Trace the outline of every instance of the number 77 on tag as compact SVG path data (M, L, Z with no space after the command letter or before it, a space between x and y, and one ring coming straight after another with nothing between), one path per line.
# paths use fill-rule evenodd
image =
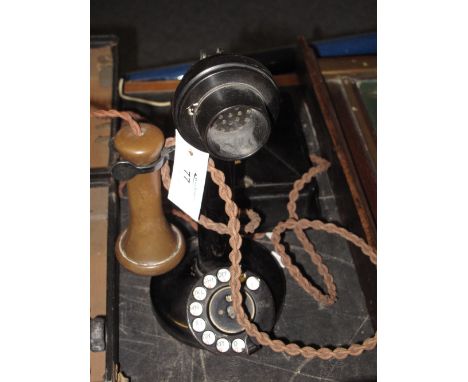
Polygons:
M206 178L209 154L195 148L184 140L176 129L176 145L173 169L168 197L176 205L196 221L198 221Z

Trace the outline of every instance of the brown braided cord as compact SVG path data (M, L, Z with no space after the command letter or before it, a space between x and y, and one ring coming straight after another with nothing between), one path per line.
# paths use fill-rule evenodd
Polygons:
M196 231L198 231L198 224L199 224L206 228L214 231L220 234L229 234L226 224L215 222L209 218L204 215L200 215L198 222L194 221L190 216L179 210L172 209L171 213L176 216L184 220Z
M377 255L375 250L359 237L343 228L330 223L326 223L316 220L298 219L296 212L296 203L301 189L315 176L329 168L329 162L313 154L310 158L316 166L312 167L298 180L294 184L289 196L289 201L287 207L290 218L277 224L272 233L271 239L275 248L287 270L303 289L321 304L330 305L336 301L336 286L331 275L313 246L305 234L305 229L313 229L338 235L360 248L373 264L377 265ZM350 355L357 356L376 347L377 341L377 333L372 337L368 338L361 344L352 344L348 348L338 347L333 350L326 347L317 349L310 346L301 347L294 343L286 344L282 341L277 339L272 340L268 334L259 330L256 325L249 320L242 306L241 281L242 270L240 264L242 256L240 250L242 243L240 232L239 210L232 198L232 190L226 185L224 174L215 167L213 160L209 159L208 170L214 183L218 185L220 196L225 203L225 211L229 219L227 225L215 222L201 214L198 223L221 234L226 234L230 236L229 243L232 249L229 255L231 275L230 284L232 299L232 304L238 322L245 330L248 335L255 338L259 344L270 347L274 352L284 352L292 356L301 355L306 358L318 358L328 360L333 358L344 359ZM327 289L328 295L324 295L306 279L292 262L281 242L281 233L292 229L322 276ZM252 234L260 223L260 217L254 212L247 211L250 221L244 230ZM167 160L161 171L163 184L167 190L170 185L170 170ZM129 113L110 110L119 114L113 115L127 120L132 125L131 119L139 126ZM166 139L165 148L175 145L175 139L171 137ZM193 220L183 213L175 213L193 225ZM142 131L134 129L136 134Z
M220 234L229 234L228 228L226 224L214 221L202 214L201 214L198 221L199 224L206 228L214 231ZM245 233L253 233L260 224L261 220L259 215L255 211L248 209L246 213L250 220L244 228ZM170 173L170 167L168 161L166 161L161 169L162 183L166 190L169 190L171 178ZM175 215L183 219L193 226L194 220L184 213L179 211ZM175 146L175 137L168 137L165 142L165 148ZM214 163L210 160L208 166L208 171L210 171L210 166L214 167Z
M377 257L375 250L362 239L346 230L331 223L326 223L316 220L312 221L304 219L299 220L295 217L296 203L300 190L316 175L328 169L329 162L317 156L310 156L311 161L316 164L298 180L294 184L289 196L288 211L290 215L289 219L280 223L274 228L271 239L286 268L291 275L306 292L319 302L325 305L332 305L336 300L336 286L331 275L303 231L310 228L336 234L344 238L360 248L370 259L375 265ZM318 349L308 346L301 347L294 343L286 344L282 341L277 339L272 340L268 334L259 330L256 325L249 320L242 306L242 296L240 292L242 270L240 264L242 256L240 250L242 243L240 232L239 210L232 198L232 190L226 185L224 174L216 168L213 161L209 158L208 170L214 183L218 185L220 197L225 201L225 211L228 217L227 231L220 227L225 225L221 223L215 223L211 221L216 232L226 233L230 236L229 243L232 249L229 255L231 276L230 284L232 299L232 305L238 322L245 330L248 335L255 338L259 344L270 347L274 352L284 352L292 356L301 355L306 358L319 358L325 360L334 358L343 359L349 356L358 356L364 351L374 349L377 343L377 334L367 339L361 344L352 344L348 348L338 347L334 349L323 347ZM280 242L280 237L283 232L292 229L295 233L316 266L325 283L328 295L324 295L305 278L286 253L285 248ZM167 189L170 184L170 170L166 161L163 183ZM201 214L199 223L207 227L205 217ZM174 145L171 140L167 145Z
M290 218L298 219L296 212L296 203L299 196L299 192L303 189L304 186L312 180L312 178L321 173L326 171L330 167L330 163L324 159L316 155L310 155L311 162L317 165L311 168L305 173L303 174L301 178L294 182L293 187L289 195L289 201L287 205L287 209L289 213Z
M245 225L244 229L245 233L253 234L258 227L260 226L261 220L260 216L255 211L251 209L248 209L245 211L250 220L248 224Z
M237 217L238 209L232 198L232 193L230 189L225 183L223 174L213 166L209 168L213 181L218 185L220 197L225 201L225 210L229 218L228 225L230 239L229 242L232 250L229 256L231 263L231 275L230 284L233 302L232 303L238 323L243 327L248 335L255 338L259 344L270 347L274 352L284 352L292 356L301 355L306 358L313 358L317 357L324 360L328 360L332 358L343 359L350 355L355 356L360 355L365 350L373 350L377 343L377 334L367 339L361 344L352 344L348 348L338 347L333 350L326 347L316 349L309 346L301 347L294 343L286 344L279 339L272 340L268 334L259 330L256 325L249 320L242 306L242 296L240 292L242 270L240 266L241 256L240 249L242 242L239 232L240 224ZM311 228L339 235L359 247L375 265L377 256L374 249L357 236L331 223L324 223L318 220L310 221L305 219L297 220L290 217L287 221L279 223L275 228L272 235L272 240L287 269L290 273L306 291L319 301L330 304L336 299L336 287L334 288L333 280L326 267L317 259L317 255L310 242L299 233L298 237L304 245L304 249L308 252L314 262L319 268L319 272L323 276L330 296L324 296L305 279L301 279L296 272L297 267L292 264L285 252L284 246L280 244L280 234L287 229L294 229L296 234L305 229ZM304 177L300 178L305 182L296 182L293 187L293 191L297 191L314 176L320 172L313 166ZM295 209L294 193L291 191L293 201L287 208L294 213ZM316 156L312 156L311 161L320 164L325 164L321 158L322 162L318 161Z
M316 252L314 247L308 239L303 230L298 228L296 219L288 219L287 221L279 223L274 229L271 238L277 252L280 256L283 264L290 274L303 289L317 301L322 304L328 306L336 302L336 286L330 273L326 265L323 264L322 259ZM319 273L322 277L326 286L328 295L323 294L319 289L312 285L310 281L304 276L296 265L292 263L290 256L287 255L284 245L280 243L282 233L288 229L293 229L296 235L303 246L304 250L308 253L312 261L316 266Z
M110 109L111 110L98 110L91 113L98 118L120 118L128 122L131 128L136 135L141 136L142 134L141 129L139 124L136 120L137 114L135 113Z

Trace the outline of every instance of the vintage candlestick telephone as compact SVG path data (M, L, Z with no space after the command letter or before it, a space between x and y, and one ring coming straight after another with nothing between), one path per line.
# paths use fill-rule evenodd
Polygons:
M127 229L122 232L116 243L116 253L121 264L134 273L152 276L150 292L156 317L167 332L184 343L220 354L250 354L260 347L251 340L237 322L231 304L229 281L230 277L228 256L230 249L227 236L199 227L198 236L188 232L183 236L180 229L168 223L162 209L160 167L163 161L159 159L164 142L163 133L154 126L142 123L140 136L133 133L128 125L118 132L115 139L115 147L124 160L113 167L113 174L119 180L128 180L128 195L130 210L130 221ZM185 140L197 149L207 152L215 159L216 166L224 171L227 184L232 186L235 168L234 161L252 156L266 143L279 112L279 92L270 73L263 65L248 57L224 54L218 54L201 60L192 67L180 83L174 95L172 112L176 128ZM271 331L277 319L285 296L285 279L282 271L268 249L246 237L242 246L243 292L246 310L252 319L263 331ZM224 202L219 198L217 186L207 177L201 212L216 221L224 215Z

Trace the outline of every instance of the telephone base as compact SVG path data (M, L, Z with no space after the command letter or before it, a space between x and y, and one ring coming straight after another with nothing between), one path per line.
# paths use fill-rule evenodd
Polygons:
M204 272L200 271L198 241L194 235L191 240L187 240L187 253L178 267L166 274L151 278L150 291L154 314L163 328L172 336L190 346L208 350L217 354L234 355L249 355L261 347L253 341L237 323L230 304L229 283L229 263L224 256L211 262L208 269L204 266ZM245 275L242 287L246 311L261 329L270 332L279 316L286 292L286 286L284 274L269 250L260 244L245 237L241 249L243 257L241 264Z

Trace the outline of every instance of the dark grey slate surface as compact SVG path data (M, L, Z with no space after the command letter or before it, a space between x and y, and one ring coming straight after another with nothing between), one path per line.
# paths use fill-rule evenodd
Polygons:
M339 361L306 360L277 353L265 348L247 358L237 357L229 358L212 354L203 350L193 349L174 340L162 330L153 315L149 294L149 278L133 275L122 268L120 289L120 353L121 369L130 377L132 382L155 381L307 381L357 381L374 380L376 375L376 351ZM286 338L308 344L337 346L363 340L372 335L373 331L348 247L345 241L319 232L308 233L336 280L339 301L330 308L321 307L287 275L287 293L283 312L275 327L275 335L279 338ZM305 267L307 274L320 286L324 286L317 272L292 234L288 232L286 239L297 261ZM261 242L268 247L272 247L267 239ZM327 198L324 203L331 203L333 199Z

